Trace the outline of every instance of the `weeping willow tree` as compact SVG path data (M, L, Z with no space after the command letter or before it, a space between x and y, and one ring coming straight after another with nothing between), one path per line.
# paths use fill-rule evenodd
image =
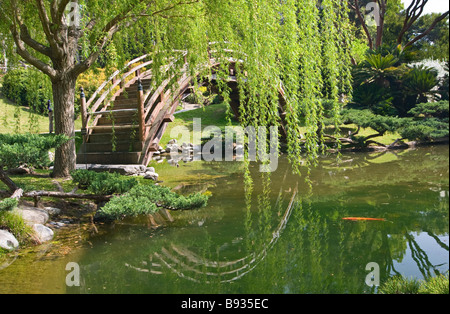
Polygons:
M135 53L142 51L153 54L154 76L157 82L162 80L159 69L173 58L175 51L186 50L190 73L196 73L201 65L209 61L209 42L223 43L243 60L241 71L236 72L240 94L242 124L257 126L280 125L279 105L280 97L285 98L287 139L291 161L298 166L300 153L307 152L312 162L320 152L320 143L323 136L322 118L324 113L321 99L333 99L337 105L332 112L338 125L338 94L349 92L348 16L346 0L325 0L318 2L307 0L176 0L127 0L123 1L83 0L36 0L30 1L0 0L0 34L6 34L7 54L22 58L48 76L52 83L56 133L74 137L74 98L77 78L93 66L98 59L106 56L107 62L114 67L120 67ZM57 149L55 158L54 177L66 177L75 167L75 141L71 140ZM300 128L301 121L305 122L306 132ZM227 89L223 88L223 93L226 99ZM175 67L173 71L181 71Z

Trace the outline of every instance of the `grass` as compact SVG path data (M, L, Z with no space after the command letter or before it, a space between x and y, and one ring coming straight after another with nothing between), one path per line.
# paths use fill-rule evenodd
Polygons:
M396 276L391 278L380 287L379 292L382 294L449 294L449 277L448 273L446 274L442 274L438 276L430 278L426 280L409 279L401 276Z
M185 127L189 130L190 134L190 140L184 138L183 141L192 143L193 131L193 118L201 118L202 130L208 126L217 126L223 131L228 124L226 119L227 113L227 106L224 104L214 104L202 108L180 113L176 115L174 122L170 123L167 128L159 144L164 147L171 139L177 139L179 142L183 139L180 133L178 136L171 136L172 129L175 133L176 128L180 128ZM232 125L239 125L239 122L233 119L232 120Z
M175 115L175 121L169 124L167 129L160 142L160 145L164 147L169 141L174 138L178 140L178 142L192 142L193 122L194 118L201 118L202 129L211 125L219 127L223 131L227 125L226 113L227 109L226 104L215 104L206 107L185 112ZM400 138L399 134L387 132L384 136L375 138L373 139L383 144L389 145L399 138ZM190 140L181 138L181 135L176 136L176 132L173 137L171 134L172 129L175 132L177 127L185 127L189 130L191 138ZM365 137L377 133L377 132L369 128L361 128L361 129L358 135ZM341 130L342 136L345 136L349 130L355 131L358 127L355 125L344 125ZM239 125L238 121L232 118L232 125ZM332 128L328 128L326 132L333 134ZM304 131L307 130L303 128L300 130Z
M30 109L26 107L19 107L4 97L4 95L0 93L0 133L36 133L40 134L49 132L49 120L47 116L30 112ZM75 129L81 129L81 119L77 119L75 122Z

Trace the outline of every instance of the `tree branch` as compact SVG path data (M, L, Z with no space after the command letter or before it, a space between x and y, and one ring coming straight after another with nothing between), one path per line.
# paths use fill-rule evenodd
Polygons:
M61 0L57 2L59 3L59 4L57 8L55 8L56 10L53 22L59 25L63 24L62 23L62 19L67 6L70 2L74 2L78 3L78 1L76 0Z
M69 193L49 191L31 191L33 192L28 192L23 194L23 197L27 197L31 198L38 197L49 197L67 199L84 199L98 201L98 202L102 202L111 200L114 196L112 195L105 195L85 194L81 194Z
M55 42L53 34L50 27L50 21L44 4L42 0L36 0L36 3L38 10L40 20L43 27L43 30L51 47L56 46L56 42Z
M56 71L52 67L41 60L35 57L25 48L24 43L21 39L19 34L17 30L17 26L12 24L10 30L16 45L17 53L25 60L47 75L52 79L54 79L56 75Z
M359 3L359 1L358 0L354 0L354 4L353 8L354 8L358 17L362 25L364 31L367 37L370 50L371 49L373 49L373 41L368 28L366 24L363 16L360 10Z
M114 35L120 28L120 23L131 17L128 15L134 8L134 6L127 9L126 11L119 14L109 21L105 26L102 31L103 37L97 40L96 49L82 62L74 65L70 72L70 73L76 77L90 68L95 61L100 55L102 50L107 43ZM96 24L94 19L89 22L92 28ZM139 0L140 4L146 0Z
M12 193L19 189L19 188L9 177L0 167L0 181L2 182L7 186L11 193Z
M402 43L404 35L411 27L418 18L422 15L424 8L428 1L429 0L413 0L408 8L407 7L404 23L402 29L399 34L397 39L397 43L400 44ZM419 1L423 1L422 3Z
M439 17L435 19L431 26L424 32L421 34L417 36L406 44L403 49L404 49L407 47L412 45L429 34L435 27L438 23L444 19L449 15L449 11L446 12Z
M27 26L21 23L20 28L20 38L23 42L36 51L51 58L52 57L52 53L50 48L38 42L31 37L28 30Z

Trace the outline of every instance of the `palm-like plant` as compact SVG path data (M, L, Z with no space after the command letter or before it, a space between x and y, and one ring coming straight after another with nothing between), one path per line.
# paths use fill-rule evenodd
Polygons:
M438 73L435 69L422 66L414 66L405 76L403 82L404 87L408 94L415 96L417 103L423 103L427 102L429 97L432 97L437 94L438 90L434 88L439 84Z
M391 84L391 80L396 79L401 73L401 67L397 66L399 59L393 55L389 54L385 56L379 53L377 54L370 53L366 55L366 56L364 61L360 63L360 65L356 67L354 73L354 77L356 84L361 85L366 84L370 84L374 83L381 87L389 88Z

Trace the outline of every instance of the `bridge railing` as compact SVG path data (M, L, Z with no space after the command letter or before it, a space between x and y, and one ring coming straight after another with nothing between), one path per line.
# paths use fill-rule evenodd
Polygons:
M153 55L147 54L128 62L121 70L115 71L91 96L87 101L82 87L81 89L81 107L82 127L86 133L85 142L87 140L91 131L96 125L101 115L108 113L107 108L115 98L125 91L125 89L135 83L139 78L152 75L152 69L145 69L153 64ZM148 90L144 91L144 94L139 101L144 101L145 110L141 111L139 120L147 121L150 110L148 103L152 99L148 97L154 93L154 86L151 86ZM167 72L180 57L177 57L161 69L161 73ZM174 52L180 54L182 58L186 58L187 52L183 51L176 51Z

